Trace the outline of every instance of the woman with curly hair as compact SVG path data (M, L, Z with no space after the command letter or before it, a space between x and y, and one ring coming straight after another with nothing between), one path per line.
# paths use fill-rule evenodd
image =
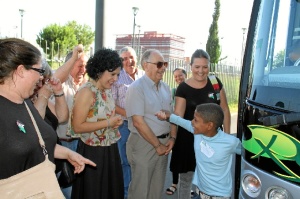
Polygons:
M79 135L80 139L78 143L77 152L93 160L97 164L97 168L88 167L82 175L78 175L72 190L72 198L79 199L83 198L88 199L101 198L120 199L124 199L124 192L122 168L118 148L117 142L120 138L120 134L118 128L122 123L122 119L120 115L115 115L115 105L111 90L113 83L117 81L120 72L122 67L122 61L117 52L110 49L103 48L97 51L88 61L86 67L87 73L89 77L89 81L82 85L74 97L74 103L71 115L70 129L70 133Z

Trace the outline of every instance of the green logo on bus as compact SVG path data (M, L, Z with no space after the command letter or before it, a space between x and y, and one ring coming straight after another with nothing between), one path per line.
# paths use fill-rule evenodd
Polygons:
M258 125L248 125L248 127L252 133L252 138L248 140L243 140L243 147L247 150L257 155L252 156L251 159L257 158L261 156L272 159L278 166L286 172L286 174L282 174L274 171L275 174L287 180L296 182L300 182L300 177L283 164L281 160L295 161L300 167L300 142L293 137L283 132L276 129L264 126Z

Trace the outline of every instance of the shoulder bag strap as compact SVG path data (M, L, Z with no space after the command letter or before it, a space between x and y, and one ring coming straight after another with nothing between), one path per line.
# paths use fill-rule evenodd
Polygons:
M26 107L33 123L36 131L39 138L39 142L41 147L43 150L43 154L47 157L48 157L48 153L46 149L44 141L40 133L39 129L33 116L31 111L28 106L26 102L24 101Z
M208 76L210 80L215 91L218 93L220 92L220 87L218 82L216 78L217 77L213 75L209 75L211 76Z

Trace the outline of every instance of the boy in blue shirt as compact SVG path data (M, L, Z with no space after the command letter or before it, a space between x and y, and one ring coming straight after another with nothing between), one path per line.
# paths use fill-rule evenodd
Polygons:
M208 198L229 199L232 192L232 180L231 169L233 154L241 154L241 143L239 139L222 131L219 127L222 125L224 117L223 111L219 105L212 103L197 105L194 115L194 119L192 121L186 120L174 114L172 114L168 111L163 110L155 115L161 120L166 120L182 127L186 129L190 132L194 133L194 147L196 159L196 167L193 182L200 190L200 198L204 199Z

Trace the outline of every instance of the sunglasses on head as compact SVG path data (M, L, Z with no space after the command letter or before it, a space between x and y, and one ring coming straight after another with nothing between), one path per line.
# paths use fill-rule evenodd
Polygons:
M167 67L168 66L168 62L156 62L158 63L146 62L148 63L156 65L158 69L162 67L163 66Z

